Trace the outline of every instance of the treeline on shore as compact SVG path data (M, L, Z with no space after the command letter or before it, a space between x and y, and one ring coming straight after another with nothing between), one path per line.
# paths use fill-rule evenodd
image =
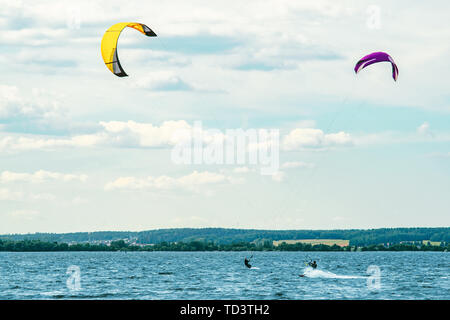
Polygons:
M193 241L210 242L225 244L231 244L239 242L250 242L260 240L268 240L272 241L306 239L337 239L348 240L350 245L360 247L383 243L395 243L417 241L450 242L450 227L439 227L437 228L387 228L363 230L359 229L345 230L267 230L212 228L182 228L150 230L137 232L115 231L84 232L59 234L53 233L44 233L0 235L0 239L13 241L32 240L39 240L47 242L70 243L113 241L127 238L130 242L135 242L142 245L166 242L180 242L189 243Z
M103 244L79 243L73 244L53 242L46 242L38 240L24 240L20 241L0 240L0 251L15 252L45 252L68 251L450 251L450 244L443 246L404 244L397 244L389 246L379 245L372 245L360 247L352 246L347 246L343 247L336 245L331 246L323 244L318 244L314 245L303 243L288 244L284 242L276 246L269 241L258 244L246 242L239 242L228 244L220 244L212 242L201 241L181 242L162 242L157 244L141 246L127 243L123 240L112 241L109 245Z

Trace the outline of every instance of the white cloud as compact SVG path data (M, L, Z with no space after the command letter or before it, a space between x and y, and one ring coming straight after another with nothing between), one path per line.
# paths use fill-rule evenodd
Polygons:
M417 128L418 133L423 134L427 132L428 132L428 131L430 127L429 123L427 122L425 122Z
M3 183L19 182L36 183L42 183L48 181L58 181L67 182L76 181L85 182L87 179L87 175L81 174L82 175L68 174L40 170L33 173L20 173L7 171L3 171L0 175L0 182Z
M159 91L188 91L193 90L193 87L185 82L178 76L172 72L158 71L137 79L132 82L130 86L134 88L145 89Z
M61 137L37 135L22 135L7 133L0 134L0 151L11 152L17 152L29 150L52 150L60 148L108 147L113 148L170 148L193 137L201 137L203 143L207 145L212 143L225 141L226 135L219 130L210 130L191 125L185 120L164 121L160 126L151 124L132 121L116 121L100 122L96 133ZM417 128L416 132L385 131L381 132L360 134L350 134L343 131L327 134L323 130L315 128L296 128L280 138L281 142L281 151L294 151L312 149L328 149L336 147L355 146L363 146L377 144L410 143L419 142L450 142L450 133L444 132L439 133L431 131L427 121ZM272 146L272 140L265 140L248 144L248 151L253 151L262 148L268 148Z
M295 162L286 162L282 164L281 168L284 169L302 168L314 168L315 165L311 163L301 162L293 161Z
M437 158L450 158L450 152L435 152L427 155L428 157Z
M75 147L88 147L99 146L122 147L165 147L174 145L184 137L178 134L190 129L191 127L185 120L178 121L169 121L163 122L161 126L154 126L149 123L139 123L132 121L124 122L120 121L100 122L100 131L93 134L77 135L70 137L65 137L61 138L44 136L38 137L31 135L24 136L10 135L6 135L0 136L0 151L18 151Z
M0 200L5 201L21 201L25 202L30 201L52 201L56 199L56 196L52 194L46 193L26 193L19 191L14 191L4 188L0 188Z
M185 120L178 121L164 121L161 126L155 126L149 123L138 123L133 121L123 122L119 121L101 122L100 123L104 130L101 135L103 140L102 143L121 146L146 147L157 147L170 145L174 145L183 137L176 134L177 133L192 129L191 127Z
M4 188L0 188L0 200L5 201L14 201L21 200L23 197L23 193L21 192L10 191L9 189Z
M331 219L334 221L339 222L347 220L347 218L340 216L336 216Z
M88 200L82 197L78 196L74 197L71 201L71 204L76 205L80 205L88 203Z
M450 142L450 133L446 132L436 133L429 130L427 125L421 125L416 132L409 132L405 133L403 132L387 131L367 134L355 135L352 138L354 146L382 145L399 144L418 143L422 143L426 142L431 143ZM423 130L418 131L422 126Z
M195 227L199 228L200 227L206 227L210 226L210 220L197 216L191 216L189 217L176 217L171 220L171 223L177 226L180 226L185 228L188 227Z
M14 210L16 211L9 212L9 215L14 218L28 220L32 220L36 218L40 213L39 211L35 210Z
M66 147L90 147L95 145L99 145L101 141L105 141L103 135L81 135L68 138L41 137L27 136L15 136L7 135L0 138L0 151L22 151L31 150L52 149Z
M52 201L56 200L57 197L53 194L45 193L41 193L43 194L32 194L30 195L30 199L36 201Z
M286 175L285 174L283 171L277 171L277 172L271 175L272 180L276 181L277 182L282 182L285 178Z
M310 120L302 120L295 123L295 127L298 128L314 128L316 125L316 121L314 120L308 119Z
M160 190L183 189L197 192L199 187L207 185L211 185L225 183L235 183L236 181L231 177L226 176L222 174L219 174L206 171L202 172L195 171L190 174L177 178L165 176L154 177L150 176L146 178L128 177L120 177L113 181L106 184L105 186L105 190L114 190L118 189L131 190L136 190L149 189Z
M326 134L322 130L313 128L296 128L290 132L290 133L283 137L282 144L283 150L288 151L299 150L305 148L322 148L343 145L343 146L352 144L352 139L349 133L342 132Z
M251 171L248 167L244 166L245 167L238 167L233 169L233 172L236 173L249 173Z
M429 135L431 134L430 129L430 124L428 122L424 122L424 123L420 125L417 129L417 133L421 135Z
M0 42L7 45L25 45L30 47L37 46L49 45L53 42L63 38L69 36L68 32L69 30L60 29L42 28L37 29L35 28L31 28L27 29L26 28L18 30L4 30L0 35Z
M269 33L262 36L251 39L251 45L244 47L240 47L233 51L233 54L226 61L230 67L242 70L251 70L268 71L278 69L294 69L306 61L321 60L334 60L342 58L337 54L328 49L322 48L320 46L311 44L310 41L300 34L290 34L286 32L276 37L273 33Z
M36 89L31 90L31 98L26 98L21 95L19 88L15 86L3 85L0 84L0 119L6 119L10 120L16 118L24 118L33 119L40 118L44 119L59 118L64 115L57 96L51 93Z

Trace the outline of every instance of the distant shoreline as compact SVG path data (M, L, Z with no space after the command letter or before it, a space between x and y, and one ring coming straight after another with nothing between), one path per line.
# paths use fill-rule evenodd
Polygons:
M446 252L450 251L450 244L444 245L420 244L394 244L387 246L383 245L357 246L346 246L303 243L299 242L295 243L289 243L283 242L277 245L268 241L257 244L250 242L240 242L228 244L219 244L212 242L193 241L189 242L172 242L174 243L163 242L155 244L141 245L127 243L123 240L113 241L108 245L104 244L78 243L73 244L53 242L46 242L38 240L24 240L20 241L0 240L0 252L226 252L240 252L244 251L261 252L356 252L379 251L391 252L410 251Z
M429 242L433 245L448 245L450 241L450 227L438 227L430 228L418 227L416 228L389 228L367 229L315 230L271 230L249 229L215 228L184 228L158 229L143 231L104 231L88 232L9 234L0 235L0 240L7 241L28 241L39 240L45 242L75 244L85 243L96 244L104 244L108 245L114 241L123 240L129 244L144 245L166 243L189 243L195 241L227 245L235 243L254 243L259 245L268 241L275 245L285 242L291 244L300 241L306 243L331 245L365 247L382 244L387 247L396 244L407 244L422 245Z

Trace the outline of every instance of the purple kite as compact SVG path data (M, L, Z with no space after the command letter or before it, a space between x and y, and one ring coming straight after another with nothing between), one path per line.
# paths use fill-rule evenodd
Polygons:
M365 56L357 62L357 63L354 69L355 73L358 73L359 71L372 64L375 63L386 61L390 62L392 66L392 76L395 81L397 80L399 71L398 70L397 66L391 56L384 52L375 52Z

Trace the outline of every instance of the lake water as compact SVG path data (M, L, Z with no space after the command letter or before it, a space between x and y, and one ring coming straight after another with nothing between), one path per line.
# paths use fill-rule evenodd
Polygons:
M443 252L325 252L314 253L298 252L255 252L251 262L255 268L249 269L243 265L244 257L252 254L247 252L77 252L21 253L0 252L0 299L214 299L446 299L450 299L450 254ZM304 262L310 258L318 261L318 268L314 270L307 268Z

